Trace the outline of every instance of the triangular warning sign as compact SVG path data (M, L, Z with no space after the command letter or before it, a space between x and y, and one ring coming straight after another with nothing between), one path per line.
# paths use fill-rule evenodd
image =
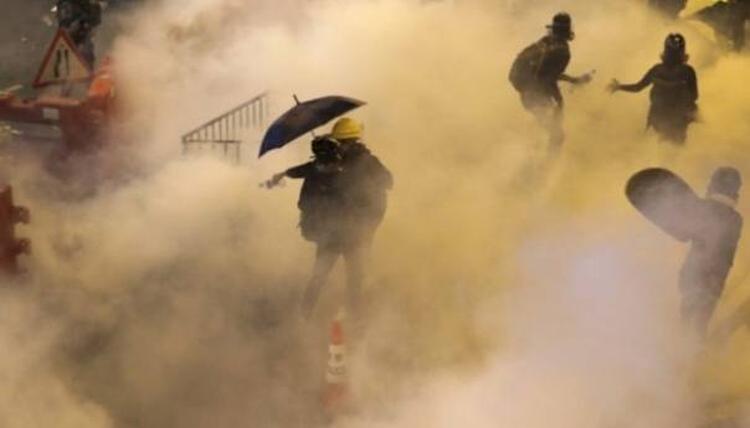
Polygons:
M58 84L86 80L92 78L92 73L90 67L80 54L71 39L63 29L59 29L55 36L46 53L44 59L33 83L33 87L40 87L54 84Z

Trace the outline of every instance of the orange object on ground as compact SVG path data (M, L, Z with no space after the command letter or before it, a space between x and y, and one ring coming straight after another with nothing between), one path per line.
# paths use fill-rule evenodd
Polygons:
M330 416L334 416L349 407L350 401L350 391L348 381L347 361L345 339L343 327L342 323L343 319L343 311L340 311L332 323L330 334L329 355L325 379L325 385L323 393L323 404L325 412Z
M87 97L87 103L89 108L101 110L105 112L110 108L111 102L114 98L115 94L115 86L112 74L112 59L107 56L102 62L99 68L96 72L88 90Z

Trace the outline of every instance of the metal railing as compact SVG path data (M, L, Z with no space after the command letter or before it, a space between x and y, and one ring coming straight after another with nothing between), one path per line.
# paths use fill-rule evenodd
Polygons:
M241 159L241 149L243 133L250 128L259 128L264 126L268 110L268 93L263 93L190 131L182 136L183 154L187 154L195 147L201 150L206 145L210 145L212 153L220 149L225 157L230 158L230 151L234 157L235 162L239 163Z

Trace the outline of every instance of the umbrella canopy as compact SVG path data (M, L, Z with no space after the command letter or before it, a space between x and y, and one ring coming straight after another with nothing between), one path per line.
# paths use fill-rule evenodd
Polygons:
M264 137L260 148L259 157L271 150L279 148L322 125L344 114L367 103L351 98L340 96L328 96L299 103L275 120L268 129Z

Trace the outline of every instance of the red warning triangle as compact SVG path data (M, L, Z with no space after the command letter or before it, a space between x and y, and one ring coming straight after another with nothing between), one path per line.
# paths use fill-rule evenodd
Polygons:
M55 36L46 53L44 59L33 83L33 87L39 87L56 84L87 80L92 77L92 71L87 63L80 54L65 30L59 29Z

